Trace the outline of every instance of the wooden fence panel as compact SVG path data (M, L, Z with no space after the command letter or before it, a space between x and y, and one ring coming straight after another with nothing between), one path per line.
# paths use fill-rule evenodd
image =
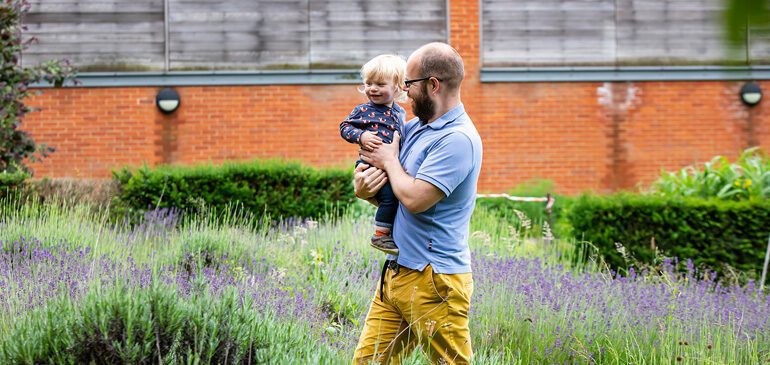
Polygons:
M712 65L746 63L747 52L753 63L766 63L770 56L770 36L767 32L753 31L748 53L745 46L732 48L725 43L724 22L725 3L721 0L523 0L514 2L505 0L483 0L482 7L483 61L485 66L505 66L656 65Z
M83 71L163 70L167 61L171 70L333 68L356 67L381 52L406 55L425 42L448 40L448 12L446 0L169 0L169 15L165 15L164 0L31 0L32 8L24 20L27 36L36 36L40 42L24 52L22 62L30 64L53 58L69 58ZM747 48L728 49L724 41L722 18L725 4L719 0L482 0L482 58L485 66L682 65L738 63L767 64L770 60L770 31L759 29L751 30ZM165 44L166 16L168 20L169 44Z
M48 59L69 59L82 71L91 71L158 70L164 68L164 23L163 0L32 0L30 11L23 21L27 28L25 35L38 37L39 41L23 53L23 64L35 64Z
M168 62L171 70L248 69L293 69L358 67L374 55L386 53L408 54L424 42L447 40L447 5L445 0L227 0L221 1L199 0L168 0ZM84 71L163 70L166 62L166 23L165 4L163 0L32 0L33 7L25 20L29 36L36 36L42 41L24 53L24 63L34 63L53 58L68 58Z
M206 0L170 0L169 18L170 36L170 58L171 68L175 70L200 69L253 69L276 68L307 68L309 64L309 39L308 0L285 0L265 1L243 0L212 1Z
M434 41L448 41L446 0L423 0L415 1L393 0L368 1L354 0L318 0L310 2L311 49L310 59L312 66L338 68L354 65L359 66L378 54L391 53L407 56L422 44Z
M482 11L483 43L482 57L486 66L514 66L577 65L591 65L612 63L615 56L614 35L615 37L614 5L612 0L522 0L518 1L498 0L484 0Z
M749 37L749 58L754 65L766 65L770 64L770 27L757 27L750 32Z
M715 65L737 57L744 59L745 52L731 53L725 42L723 19L725 4L722 0L689 0L685 1L659 0L618 0L618 20L617 51L619 64L668 65Z

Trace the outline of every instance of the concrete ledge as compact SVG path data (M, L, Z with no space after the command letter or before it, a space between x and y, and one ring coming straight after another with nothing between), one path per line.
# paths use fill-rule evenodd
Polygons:
M358 70L326 70L310 71L306 70L288 71L218 71L172 72L168 73L150 72L80 73L76 79L81 82L80 87L121 87L144 86L217 86L240 85L288 85L341 84L357 84L361 82ZM39 83L31 86L45 88L52 87L48 84ZM71 82L66 85L72 86Z
M634 81L702 81L725 80L770 80L770 66L740 67L694 66L675 67L567 67L539 68L514 67L506 68L482 68L480 77L482 83L511 82L611 82ZM210 71L172 72L168 73L150 72L80 73L77 78L81 82L80 87L182 86L227 86L250 85L311 85L356 84L361 82L358 70L283 70L279 71ZM38 88L47 88L52 86L43 82L31 86Z

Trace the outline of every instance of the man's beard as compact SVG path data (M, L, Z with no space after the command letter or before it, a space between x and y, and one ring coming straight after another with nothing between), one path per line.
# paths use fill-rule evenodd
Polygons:
M412 99L411 105L413 114L417 117L423 122L427 122L432 119L435 113L435 106L433 102L429 97L427 87L423 87L423 88L418 96Z

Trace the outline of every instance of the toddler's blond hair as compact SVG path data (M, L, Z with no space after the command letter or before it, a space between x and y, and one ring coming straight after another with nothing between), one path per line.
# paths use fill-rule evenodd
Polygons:
M394 101L402 102L406 101L406 94L403 90L405 78L406 62L404 58L400 56L391 54L383 54L375 57L362 66L360 74L364 82L391 81L396 87L396 91L394 94ZM363 87L358 90L364 93Z

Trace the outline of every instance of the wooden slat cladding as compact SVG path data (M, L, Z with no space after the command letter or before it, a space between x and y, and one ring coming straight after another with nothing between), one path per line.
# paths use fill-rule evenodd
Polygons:
M618 63L625 64L718 64L736 56L729 53L725 45L723 15L726 4L720 0L617 0L618 24L617 43ZM738 56L744 56L738 51Z
M61 58L69 59L82 70L112 71L133 70L158 70L164 68L164 25L163 0L32 0L30 11L23 21L27 28L26 35L38 37L39 42L24 52L22 61L26 64L34 64L48 59Z
M710 65L745 62L745 49L729 49L724 41L723 22L724 2L720 0L521 0L517 1L499 0L483 0L483 56L485 66L569 66L592 65ZM751 41L751 58L768 59L768 36Z
M409 1L397 0L361 1L349 0L310 1L311 51L310 60L313 65L329 65L335 67L343 67L347 65L361 65L369 59L381 53L392 53L407 56L422 44L434 41L447 41L447 12L445 0L416 0Z
M759 28L752 29L749 35L749 58L752 64L759 65L765 65L770 64L770 27L765 27Z
M270 1L248 0L168 0L169 60L170 70L324 68L357 67L376 54L387 53L408 54L424 42L447 40L447 0L274 0ZM24 53L24 63L34 63L53 58L69 58L83 71L162 70L165 62L164 0L32 0L32 10L25 19L29 36L37 36L41 41Z
M241 69L278 67L283 68L307 68L309 64L308 56L309 50L307 0L260 1L244 0L211 1L205 0L171 0L170 5L170 61L172 69Z
M613 1L603 0L484 0L482 5L483 35L483 58L485 65L522 65L603 64L610 63L614 60L615 11Z

